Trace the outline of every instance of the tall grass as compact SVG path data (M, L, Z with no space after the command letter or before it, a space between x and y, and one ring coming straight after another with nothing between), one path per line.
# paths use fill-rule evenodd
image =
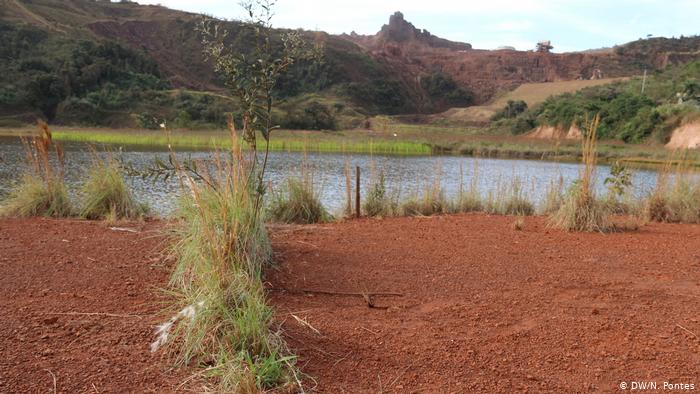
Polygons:
M290 355L282 338L272 328L274 311L267 305L262 280L263 268L271 262L271 249L263 218L259 211L259 196L252 181L251 161L246 159L238 146L236 132L231 129L232 149L228 155L216 155L215 169L194 178L179 167L183 185L191 193L183 199L179 211L180 220L173 229L174 243L171 250L176 261L171 280L171 287L181 309L172 319L158 328L159 337L153 346L153 351L166 342L175 344L172 351L178 365L196 365L202 367L205 374L217 382L217 392L260 392L276 387L291 387L297 382L294 358ZM173 339L167 338L172 330Z
M554 213L558 211L562 204L564 196L564 178L560 175L558 178L551 180L549 184L545 193L544 199L540 207L540 213L545 215L549 215Z
M457 213L458 212L476 212L484 210L484 202L478 190L478 182L479 176L478 167L478 163L475 163L471 181L469 186L465 191L464 184L464 175L463 166L460 164L460 177L458 194L456 199L452 205L451 212Z
M534 214L535 209L533 203L529 201L524 191L521 178L515 176L512 181L507 184L502 183L499 181L495 190L490 192L487 202L485 206L485 211L493 214L527 216Z
M368 191L366 192L364 200L362 203L362 209L365 215L372 217L389 217L397 215L399 206L398 202L391 197L387 188L384 172L382 170L371 183Z
M426 182L421 192L410 197L401 204L400 209L401 214L405 216L428 216L445 213L449 212L449 204L442 186L442 168L439 162L435 168L435 172L432 180Z
M53 142L52 134L45 122L38 122L39 135L22 141L25 145L26 159L29 166L29 171L23 175L19 183L11 190L7 199L0 209L0 216L30 217L35 216L55 217L59 218L72 215L73 211L63 177L63 166L64 156L61 147ZM50 160L52 151L54 153L55 161Z
M268 218L277 222L288 223L307 224L325 222L331 219L331 216L320 201L320 191L318 190L314 181L313 172L309 167L305 161L301 167L301 171L299 176L291 176L283 183L280 190L273 191L273 195L268 208Z
M95 156L87 180L82 189L83 203L80 215L88 219L106 219L110 221L125 219L139 219L148 213L147 205L137 202L125 181L121 168L116 160L110 157L105 161Z
M666 222L700 223L700 185L697 172L691 170L690 166L683 160L675 161L670 159L658 175L655 188L645 202L646 219L653 221Z
M587 121L586 132L582 143L583 159L583 166L578 179L568 190L559 209L550 216L550 223L553 227L571 231L606 231L610 229L610 222L609 213L605 205L595 199L595 173L597 165L597 132L600 120L597 114L591 121Z

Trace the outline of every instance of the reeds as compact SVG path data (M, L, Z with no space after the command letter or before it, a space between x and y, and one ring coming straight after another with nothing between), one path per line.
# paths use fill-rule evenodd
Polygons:
M609 213L605 205L595 199L595 173L597 165L597 132L600 120L598 114L591 121L587 121L586 130L582 145L583 159L583 166L578 179L568 190L559 209L550 216L550 226L570 231L606 231L611 228Z
M136 201L124 178L120 165L114 158L110 157L105 161L95 155L87 180L82 189L83 201L80 216L89 219L95 219L113 221L139 219L146 215L149 210L147 205Z
M61 147L53 142L52 134L45 122L41 121L37 124L40 132L38 136L27 139L23 139L29 171L23 175L20 181L10 192L9 196L0 210L0 216L30 217L35 216L58 217L56 218L72 216L73 211L63 177L63 169L64 155ZM55 161L50 160L52 151L54 153Z

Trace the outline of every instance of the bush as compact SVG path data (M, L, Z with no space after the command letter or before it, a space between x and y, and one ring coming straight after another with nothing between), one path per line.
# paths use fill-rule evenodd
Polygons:
M95 158L93 166L89 173L87 181L82 190L84 200L80 216L89 219L107 219L111 220L132 219L139 219L148 213L148 207L144 204L138 203L126 184L119 164L112 159L106 162Z
M526 111L528 107L526 102L522 100L508 100L506 106L492 117L492 120L495 121L502 119L510 119L518 117L522 113Z
M302 108L289 112L286 119L282 123L282 127L290 129L311 130L334 130L337 128L336 119L331 109L324 105L315 101L313 101Z
M288 223L309 224L329 221L331 217L321 203L317 192L309 175L303 175L301 179L297 178L289 178L285 183L282 191L275 194L268 210L268 215L270 219L277 222Z

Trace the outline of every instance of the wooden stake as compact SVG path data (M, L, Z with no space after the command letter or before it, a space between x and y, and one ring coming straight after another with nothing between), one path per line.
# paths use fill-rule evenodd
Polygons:
M361 196L360 187L360 167L356 165L356 189L355 204L356 218L360 218L361 214L360 207Z

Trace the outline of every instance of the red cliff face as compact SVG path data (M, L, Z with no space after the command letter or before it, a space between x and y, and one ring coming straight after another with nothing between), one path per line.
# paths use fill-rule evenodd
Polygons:
M611 49L593 52L581 52L557 54L510 50L474 50L470 44L455 42L436 37L424 30L418 29L404 19L402 13L398 12L391 16L388 25L384 25L376 35L364 36L353 34L340 36L359 45L380 61L385 62L395 69L407 83L414 83L423 75L437 71L449 75L460 85L470 90L479 104L487 101L500 91L512 89L523 83L534 82L547 82L606 77L621 77L641 74L645 68L654 69L663 67L668 63L691 60L700 57L699 53L676 55L661 51L653 51L632 57Z

